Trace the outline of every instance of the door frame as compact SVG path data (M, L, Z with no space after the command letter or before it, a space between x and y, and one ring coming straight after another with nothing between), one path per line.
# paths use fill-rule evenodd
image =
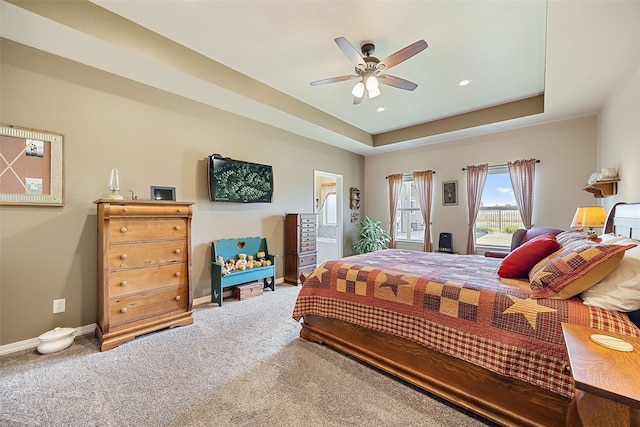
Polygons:
M336 241L338 258L343 258L343 233L344 221L343 214L344 210L343 205L343 175L316 170L314 170L313 186L314 190L314 196L313 205L315 214L320 215L318 204L317 206L316 194L318 194L319 188L317 188L317 184L318 178L331 178L336 180L336 218L337 222Z

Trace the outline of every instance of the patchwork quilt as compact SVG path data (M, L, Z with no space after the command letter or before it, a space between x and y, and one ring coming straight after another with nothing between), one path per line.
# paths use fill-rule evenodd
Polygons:
M561 323L567 322L639 337L640 331L625 314L585 305L577 296L567 300L532 299L528 280L502 279L496 274L502 259L484 257L388 249L327 262L319 266L304 283L293 311L294 319L299 320L308 314L337 319L367 328L407 339L434 350L467 361L504 376L516 378L569 398L573 395L571 378L564 368L568 366L563 341Z

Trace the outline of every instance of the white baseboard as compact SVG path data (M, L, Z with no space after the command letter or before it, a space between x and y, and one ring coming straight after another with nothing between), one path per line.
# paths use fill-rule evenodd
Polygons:
M39 345L39 337L29 339L1 346L0 347L0 356L28 349L35 348ZM76 328L76 336L85 334L94 333L96 326L95 322L92 324L83 326ZM211 295L193 299L193 306L211 303ZM227 296L231 295L231 290L224 290L223 296ZM284 278L276 279L276 285L280 284L284 282Z
M39 344L39 337L29 339L5 345L0 346L0 356L16 352L33 348L37 348ZM75 328L76 332L76 336L85 334L94 333L96 326L95 322L92 324L83 326Z

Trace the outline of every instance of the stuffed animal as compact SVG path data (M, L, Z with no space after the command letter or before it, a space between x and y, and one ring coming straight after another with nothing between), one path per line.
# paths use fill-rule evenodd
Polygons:
M245 270L247 267L247 263L246 254L238 254L238 261L235 263L236 269L241 270Z
M263 266L267 266L271 265L271 261L270 260L266 258L266 253L263 251L261 251L256 254L256 258L259 263L260 261L260 265Z
M247 268L251 268L262 265L260 264L262 263L257 262L252 255L248 255L247 258Z
M217 258L217 262L220 264L225 265L225 264L224 260L222 256L218 256Z
M235 260L233 259L229 259L226 264L227 270L229 272L235 270Z

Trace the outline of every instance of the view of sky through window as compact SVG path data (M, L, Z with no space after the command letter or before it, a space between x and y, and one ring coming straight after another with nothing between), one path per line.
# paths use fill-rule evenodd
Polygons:
M488 207L491 206L505 206L509 205L514 206L516 205L511 182L508 172L503 174L488 174L483 191L482 200L482 206Z

